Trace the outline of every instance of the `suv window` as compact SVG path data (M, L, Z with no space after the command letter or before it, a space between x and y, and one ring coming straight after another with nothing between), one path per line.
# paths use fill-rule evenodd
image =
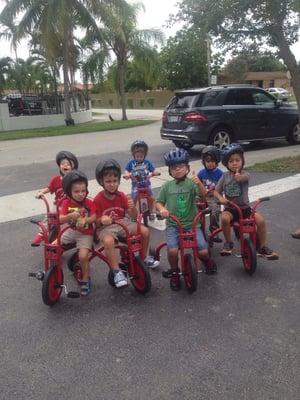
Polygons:
M191 108L193 104L195 99L198 95L199 94L177 94L177 95L173 97L168 107L168 109L181 108Z
M255 105L265 105L267 104L274 105L274 98L269 95L266 93L261 91L257 91L253 90L252 93Z
M227 105L254 105L254 100L251 91L248 89L233 89L235 90L230 90L227 95L224 104Z
M214 90L212 91L210 91L203 93L203 95L199 97L198 101L197 102L196 107L217 106L219 106L223 104L223 93L222 91Z

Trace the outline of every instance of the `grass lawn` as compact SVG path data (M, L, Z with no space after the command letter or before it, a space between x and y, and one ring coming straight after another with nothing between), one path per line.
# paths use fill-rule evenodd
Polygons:
M258 163L246 169L259 172L283 172L300 173L300 156L297 156L293 157L286 157L273 160L262 163Z
M90 122L82 124L78 124L73 126L60 126L23 130L0 132L0 141L9 140L13 140L38 137L59 136L69 135L82 133L93 132L98 132L102 131L122 129L145 125L155 122L157 122L153 120L129 120L125 121L114 121L94 122Z

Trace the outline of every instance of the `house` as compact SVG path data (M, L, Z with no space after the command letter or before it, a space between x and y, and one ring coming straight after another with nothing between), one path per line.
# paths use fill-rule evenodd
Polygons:
M255 85L261 87L265 89L271 87L281 87L288 90L288 91L292 92L291 82L290 75L288 71L276 71L272 72L266 71L268 72L247 72L245 75L244 82L250 84Z

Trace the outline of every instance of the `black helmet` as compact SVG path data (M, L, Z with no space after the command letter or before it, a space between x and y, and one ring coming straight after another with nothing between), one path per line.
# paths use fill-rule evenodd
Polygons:
M145 153L145 157L147 155L148 151L148 147L147 143L141 140L136 140L132 143L131 148L131 153L133 154L138 150L143 149Z
M63 177L62 182L62 187L64 192L67 196L72 197L71 194L71 189L73 184L77 182L84 182L88 187L88 180L86 175L82 172L78 170L75 170L71 171Z
M210 145L208 146L207 146L202 150L201 157L203 162L204 162L206 157L209 156L218 164L220 161L221 160L220 151L217 147Z
M109 160L100 161L96 167L95 173L96 179L101 186L102 186L102 183L104 172L109 171L115 171L117 174L119 180L121 177L121 169L120 165L116 160L112 159L107 159Z
M241 155L243 162L244 165L244 151L241 145L237 143L233 143L224 147L221 151L221 157L223 165L227 167L228 162L231 155L237 153Z
M72 153L68 151L61 151L57 153L56 158L56 162L59 167L63 159L67 159L68 161L73 163L74 167L74 169L78 170L78 160L76 156Z
M189 156L188 152L184 149L180 148L176 148L170 150L164 154L164 158L166 166L171 166L177 164L183 163L188 164L189 162Z

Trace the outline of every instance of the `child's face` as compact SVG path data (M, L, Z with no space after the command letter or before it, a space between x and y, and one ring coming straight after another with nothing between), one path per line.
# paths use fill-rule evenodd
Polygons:
M72 193L72 199L73 199L77 202L81 202L86 198L87 194L87 188L85 183L83 182L75 182L72 186L71 195Z
M136 151L135 151L134 155L134 159L139 163L143 162L145 158L145 152L142 150L138 150Z
M67 174L69 172L74 169L74 166L72 162L67 159L63 159L60 164L59 169L63 176Z
M105 190L106 191L111 194L114 194L118 189L120 182L119 177L114 174L108 174L103 177L103 186Z
M173 178L177 180L181 179L187 175L189 171L188 165L184 163L179 163L181 164L176 164L169 167L170 169L170 173Z
M206 169L211 170L212 170L216 169L217 165L216 161L210 156L207 156L204 160L204 164Z
M240 154L236 153L231 155L228 161L228 169L233 172L236 173L236 172L240 172L242 168L243 164L243 162L242 158Z

